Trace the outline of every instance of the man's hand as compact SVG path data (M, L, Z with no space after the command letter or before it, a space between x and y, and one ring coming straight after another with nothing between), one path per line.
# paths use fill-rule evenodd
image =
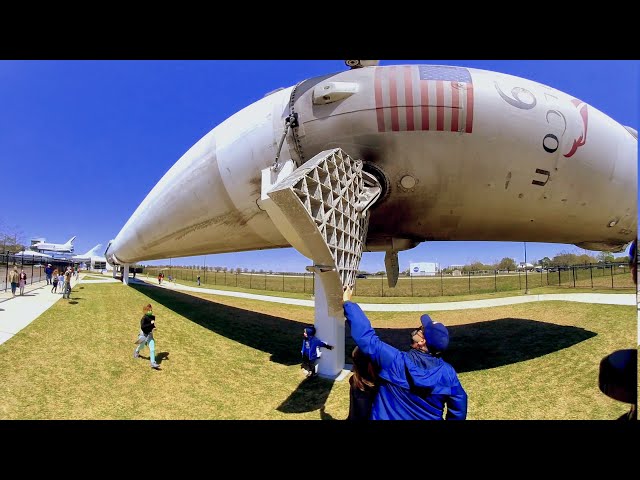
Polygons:
M347 285L343 287L343 302L350 301L352 297L353 293L353 292L350 285Z
M326 345L326 348L330 350L333 350L334 347L330 345Z

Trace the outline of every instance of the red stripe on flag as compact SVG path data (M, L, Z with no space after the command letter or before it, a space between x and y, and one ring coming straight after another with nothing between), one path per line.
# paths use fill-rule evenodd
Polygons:
M382 76L384 69L380 68L376 68L374 79L375 103L377 118L378 132L385 132L384 112L383 107L382 84Z
M459 112L459 98L460 92L459 87L457 82L451 82L452 102L452 112L451 127L451 131L458 132Z
M465 133L472 133L473 121L473 85L469 83L466 84L467 91L466 98L467 96L466 107L466 118Z
M444 131L444 90L443 81L439 80L436 83L436 100L437 122L437 131Z
M392 67L389 67L390 72L389 79L390 103L391 111L391 131L399 131L398 101L398 96L396 76L396 66Z
M412 66L405 66L404 71L405 94L406 116L406 131L415 131L414 125L413 104L412 75Z
M420 92L421 114L421 130L429 130L429 110L428 81L420 81Z

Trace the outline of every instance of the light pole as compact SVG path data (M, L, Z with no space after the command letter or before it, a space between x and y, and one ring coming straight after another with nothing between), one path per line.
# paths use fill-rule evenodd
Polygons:
M524 242L524 250L525 266L524 264L525 272L525 295L530 294L530 292L528 288L528 279L527 272L528 274L527 267L527 259L526 246L526 242Z

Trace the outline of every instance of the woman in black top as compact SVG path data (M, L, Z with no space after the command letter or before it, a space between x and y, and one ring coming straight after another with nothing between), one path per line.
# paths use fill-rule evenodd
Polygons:
M155 362L155 342L153 332L156 327L155 324L155 316L153 313L152 306L148 303L143 309L143 315L140 322L141 328L138 339L135 343L138 344L133 354L134 358L138 358L140 350L146 345L149 345L151 367L158 370L160 365Z

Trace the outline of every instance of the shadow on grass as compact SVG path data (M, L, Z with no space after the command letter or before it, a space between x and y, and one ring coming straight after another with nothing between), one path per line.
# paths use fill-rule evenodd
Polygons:
M169 352L159 352L156 356L156 363L160 364L161 363L165 360L169 361Z
M325 419L334 419L329 415L324 413L324 406L332 387L334 381L318 377L304 379L296 390L292 392L286 400L279 405L276 409L281 412L286 413L303 413L320 409L322 418Z
M156 363L161 364L164 360L169 360L169 352L160 352L156 354L155 359ZM146 360L150 360L150 356L146 356L141 353L140 353L138 358Z
M443 358L454 366L458 373L493 368L528 360L570 347L595 336L596 333L577 327L560 325L523 318L504 318L495 320L449 327L450 345ZM188 319L227 338L271 354L270 360L285 365L300 364L300 347L304 323L228 306L175 291L143 284L132 284L131 287ZM278 407L279 411L290 413L301 413L320 409L324 405L334 382L321 378L313 378L302 381L299 387ZM375 331L381 340L407 352L412 328L380 328ZM351 363L351 353L355 345L347 325L345 335L345 363Z
M450 338L449 347L442 358L452 365L458 373L493 368L529 360L570 347L595 336L596 333L578 327L564 326L523 318L503 318L494 320L448 327ZM414 328L402 328L398 329L375 329L381 340L402 350L409 350L410 333ZM349 363L355 343L350 335L350 329L346 327L345 350Z

